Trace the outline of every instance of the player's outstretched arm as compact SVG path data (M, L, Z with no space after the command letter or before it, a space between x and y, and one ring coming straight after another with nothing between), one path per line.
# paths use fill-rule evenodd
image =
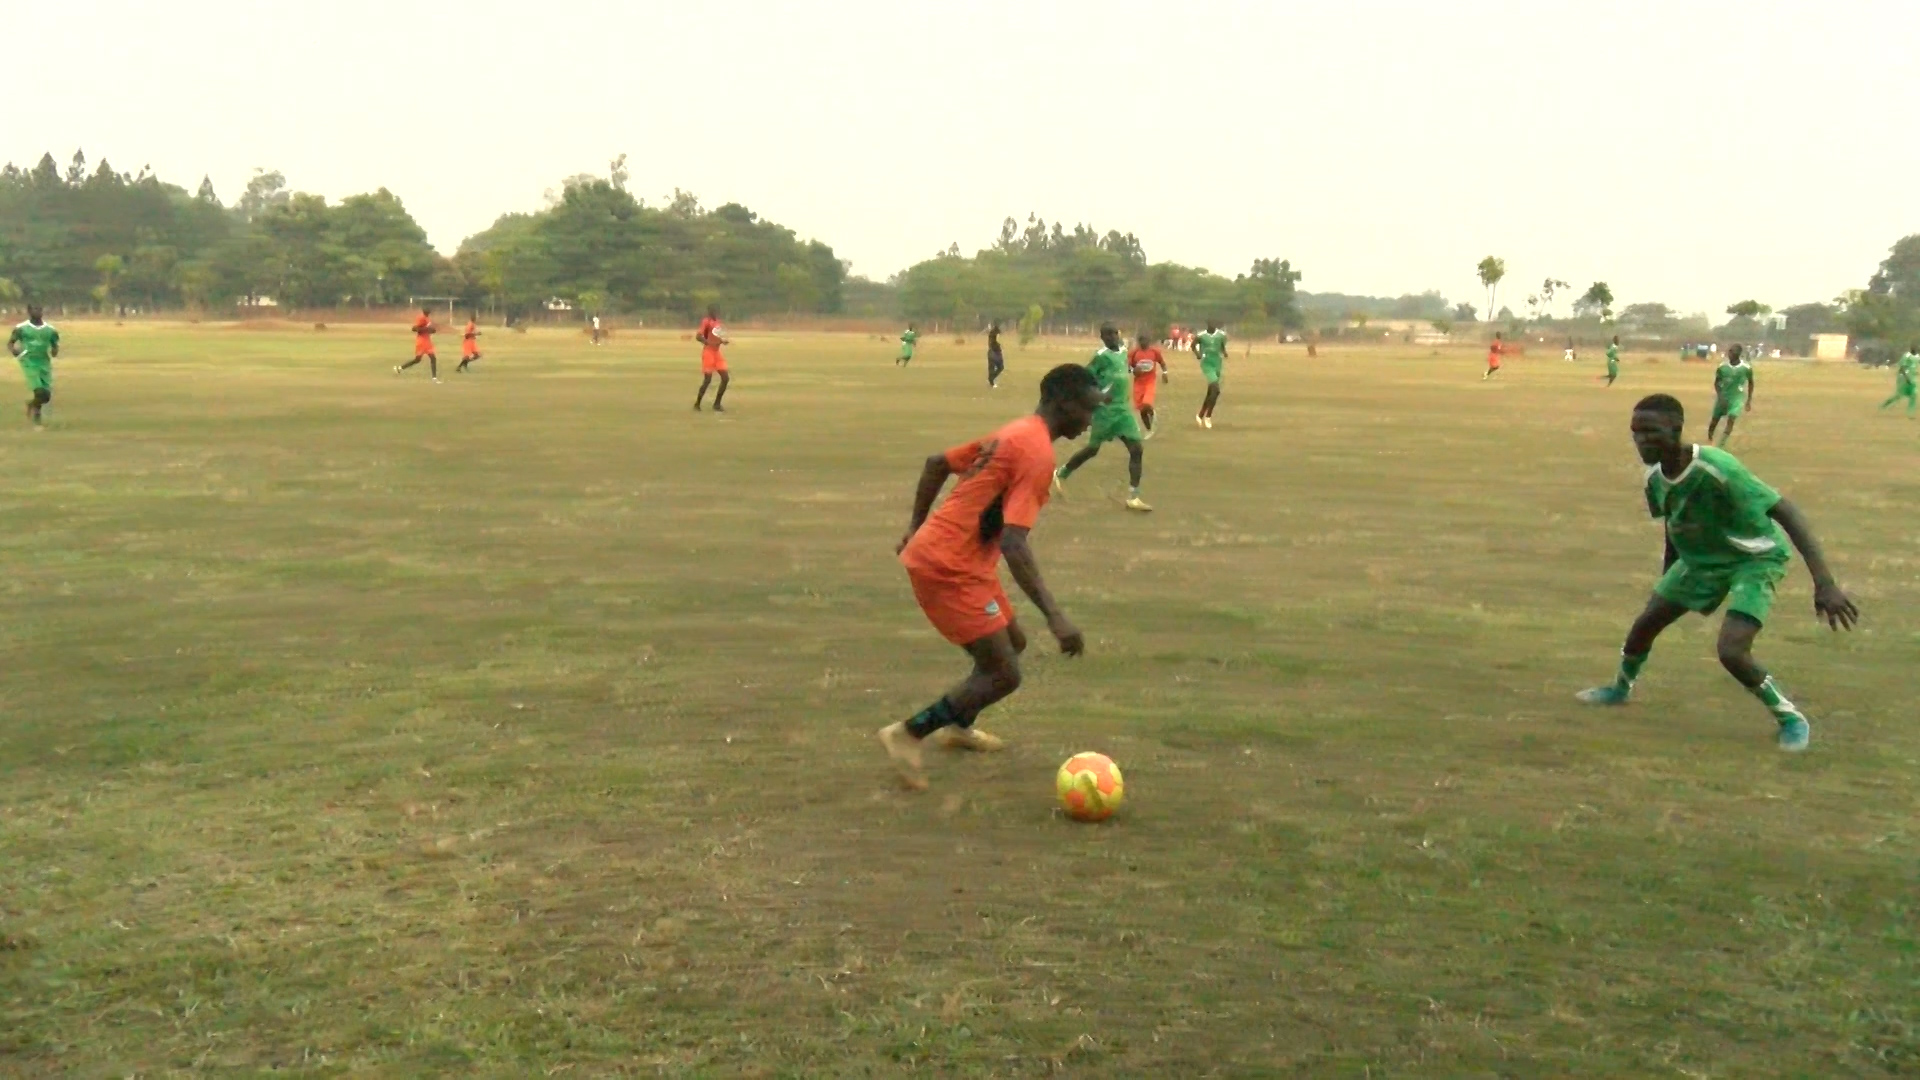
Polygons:
M1815 585L1814 605L1817 616L1827 621L1831 629L1852 628L1859 618L1858 608L1838 585L1807 519L1791 502L1783 498L1769 510L1769 516L1779 523L1806 562Z
M1001 552L1015 581L1046 617L1049 630L1053 633L1066 656L1078 656L1084 652L1084 636L1059 608L1042 577L1028 540L1029 529L1008 525L1001 536Z
M909 526L896 548L896 553L902 552L923 524L930 513L934 502L952 473L952 469L945 455L937 454L926 459L916 491L914 504Z
M23 351L21 332L17 326L11 332L8 339L8 350L10 354L17 358Z

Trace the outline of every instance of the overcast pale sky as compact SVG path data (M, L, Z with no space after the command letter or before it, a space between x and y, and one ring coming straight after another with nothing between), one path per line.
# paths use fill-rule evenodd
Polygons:
M43 47L10 71L0 156L26 166L50 149L63 165L75 149L191 187L206 173L230 203L256 166L283 170L293 187L335 198L384 186L398 194L444 252L507 210L533 210L561 179L628 153L634 191L654 202L678 185L712 206L734 200L833 248L860 273L880 279L957 241L968 253L990 243L1003 217L1028 214L1136 232L1150 256L1235 274L1263 255L1291 258L1309 290L1393 294L1431 289L1484 306L1472 266L1485 254L1504 256L1513 306L1544 277L1609 282L1618 297L1715 312L1748 296L1783 307L1861 285L1898 237L1920 231L1919 5L1910 0L1567 2L1483 0L1268 2L1034 0L927 3L899 0L607 2L101 2L41 4L11 28Z

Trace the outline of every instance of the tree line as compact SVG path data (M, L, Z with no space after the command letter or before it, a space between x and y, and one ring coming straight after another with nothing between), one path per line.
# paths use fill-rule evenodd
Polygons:
M992 320L1014 327L1024 340L1038 333L1119 318L1155 335L1175 323L1232 322L1245 335L1305 326L1296 286L1302 275L1285 259L1256 259L1248 271L1231 280L1202 269L1167 262L1150 263L1136 235L1078 224L1071 229L1030 214L1025 227L1009 216L992 246L966 257L957 246L907 269L896 280L902 314L913 321L968 327Z
M417 296L446 296L488 306L512 318L543 309L556 299L579 309L695 316L709 304L724 303L731 315L839 312L846 267L826 244L807 240L735 203L707 212L689 193L677 192L663 207L648 207L626 190L625 158L615 160L606 177L573 176L539 213L509 214L465 242L451 260L437 253L399 198L384 189L331 202L320 196L291 190L280 172L258 171L232 206L223 204L207 179L192 193L144 170L134 175L76 153L64 171L48 153L32 169L0 168L0 303L27 299L60 309L98 310L206 308L271 300L284 308L396 305Z

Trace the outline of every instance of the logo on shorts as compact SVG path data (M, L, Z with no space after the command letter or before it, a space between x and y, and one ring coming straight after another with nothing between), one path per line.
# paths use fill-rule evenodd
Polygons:
M986 616L994 617L1000 615L1000 606L996 600L989 602L985 609Z

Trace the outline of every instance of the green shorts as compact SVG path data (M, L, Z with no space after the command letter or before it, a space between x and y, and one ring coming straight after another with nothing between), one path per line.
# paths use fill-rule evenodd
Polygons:
M1746 394L1736 394L1723 398L1717 398L1712 411L1712 418L1729 417L1736 418L1744 414L1746 403Z
M1654 594L1702 615L1710 614L1726 602L1728 612L1742 614L1763 625L1768 617L1777 585L1785 578L1790 564L1788 557L1750 559L1723 566L1704 568L1691 567L1683 560L1677 560L1654 586Z
M1915 382L1902 378L1897 378L1894 397L1916 398L1917 387Z
M1221 383L1223 375L1224 360L1213 360L1202 358L1199 363L1205 381L1209 383Z
M52 387L52 376L51 363L44 361L37 361L20 358L19 363L25 377L28 387L32 391L43 391L51 393Z
M1089 447L1096 447L1113 440L1124 438L1139 442L1142 438L1142 432L1136 415L1130 406L1116 409L1106 407L1095 412L1090 428Z
M898 358L900 360L907 361L914 358L914 351L913 347L903 347L900 352Z

